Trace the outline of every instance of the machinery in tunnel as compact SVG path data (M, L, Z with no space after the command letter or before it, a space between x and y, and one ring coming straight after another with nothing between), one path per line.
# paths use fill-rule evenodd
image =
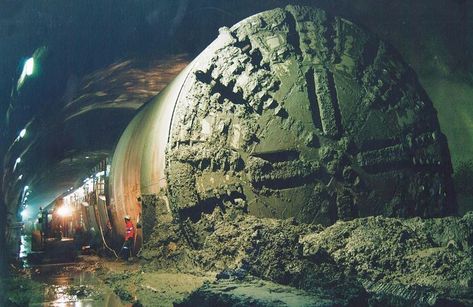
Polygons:
M31 227L47 239L81 241L77 235L83 231L94 232L104 246L116 254L129 230L123 221L130 219L137 227L134 250L143 266L137 272L109 277L107 282L129 302L136 297L118 287L120 281L144 283L139 290L155 298L159 291L149 284L159 279L153 270L188 271L196 275L217 271L215 283L206 285L176 304L180 306L202 305L210 288L228 279L230 283L218 301L236 288L231 284L257 279L258 292L265 291L262 280L306 291L312 302L325 302L329 305L363 305L390 302L442 302L437 298L468 298L469 292L436 292L447 278L453 290L471 287L471 228L473 215L450 217L456 210L450 155L445 136L440 130L436 110L411 69L390 45L343 18L333 16L320 9L290 5L251 16L230 28L221 28L219 36L199 55L157 97L141 106L118 141L111 161L102 161L80 185L75 184L45 208ZM105 104L115 106L117 101L137 107L141 101L129 102L126 95L108 95L97 87L97 93L69 99L68 130L73 131L96 116L87 113ZM109 77L101 85L126 84L129 76L142 80L142 72L126 74L92 74L90 81L100 75ZM73 140L86 146L94 130ZM126 70L127 65L111 65L108 71ZM433 287L428 289L412 289L412 284ZM91 159L88 153L78 153L85 160Z
M112 218L112 213L109 203L109 196L107 187L110 167L109 160L105 159L95 167L88 171L91 175L84 179L80 186L70 188L45 207L41 207L37 215L24 219L23 233L32 233L32 252L47 252L54 253L54 245L47 242L57 242L63 240L73 240L75 248L77 253L88 253L92 251L97 254L111 256L116 255L123 243L123 232L114 232L112 228L122 229L115 222ZM139 228L136 232L134 250L139 250L142 244L142 234ZM42 254L38 254L35 260L41 262ZM122 218L118 223L124 223Z
M144 224L143 234L145 238L151 234L155 224L187 219L198 220L202 212L210 212L216 207L244 212L255 216L282 219L294 217L298 222L329 225L336 221L381 214L387 216L441 216L456 211L451 178L452 169L446 140L440 129L432 103L420 86L414 74L391 47L347 20L332 16L319 9L289 6L246 18L231 28L222 28L217 39L183 70L165 90L141 108L122 135L113 155L108 194L93 199L104 212L80 215L88 227L105 229L110 219L116 241L124 234L123 216L130 215L134 224ZM84 198L80 197L81 204L92 204ZM137 242L137 250L142 246L141 237Z
M455 212L455 200L451 178L452 169L446 140L439 127L435 109L411 70L391 47L345 19L331 16L323 11L307 7L288 6L252 16L229 28L221 28L219 36L165 90L140 110L122 135L113 156L110 184L114 219L119 221L126 213L139 220L142 208L136 199L144 195L153 195L162 217L199 219L201 212L210 212L216 207L241 210L255 216L283 219L293 217L300 222L330 225L337 221L379 214L400 217L419 216L426 217L441 216Z

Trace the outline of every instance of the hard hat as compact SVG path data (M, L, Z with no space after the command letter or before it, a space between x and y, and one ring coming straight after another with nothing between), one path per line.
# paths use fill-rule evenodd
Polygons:
M130 216L129 215L125 215L124 219L129 220L130 220Z

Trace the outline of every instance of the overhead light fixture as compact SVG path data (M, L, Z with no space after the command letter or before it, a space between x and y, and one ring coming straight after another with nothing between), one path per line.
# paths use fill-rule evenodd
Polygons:
M30 76L34 74L35 61L33 57L30 57L30 58L26 60L23 66L23 70L18 81L17 86L17 90L19 90L23 84L25 80L25 78Z
M17 166L21 161L21 157L18 157L15 161L15 162L13 169L13 173L15 171Z
M35 50L32 56L28 58L22 63L21 64L23 65L23 69L19 78L17 82L16 90L19 91L23 85L27 77L34 77L37 73L38 75L38 64L45 55L47 52L47 47L45 46L41 46Z
M27 59L24 65L24 71L26 76L31 76L33 74L34 68L34 63L35 65L34 58L32 57L28 59Z
M27 130L25 128L21 130L18 137L21 138L23 138L26 134Z
M21 130L19 134L15 139L13 142L14 143L10 146L13 146L16 142L20 141L20 139L24 138L27 132L26 128L25 128Z

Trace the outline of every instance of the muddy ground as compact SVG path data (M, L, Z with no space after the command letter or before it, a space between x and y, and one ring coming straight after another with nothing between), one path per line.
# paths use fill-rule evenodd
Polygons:
M55 280L78 273L90 272L98 280L91 284L86 277L81 283L66 282L63 291L69 299L76 298L97 303L101 306L116 306L116 301L103 293L114 292L124 306L295 306L372 305L403 306L407 305L430 306L473 306L473 212L462 216L431 219L407 219L371 217L336 223L326 228L318 225L297 224L293 219L284 220L262 219L244 214L224 213L217 209L211 214L202 214L200 221L157 226L145 248L130 263L91 256L80 256L76 263L48 270L55 273ZM9 284L9 301L12 306L25 306L48 300L47 280L41 277L48 274L43 267L15 269L16 276Z
M130 266L126 265L124 268L118 268L111 269L109 266L103 274L102 277L105 282L120 298L124 303L136 306L173 306L174 302L181 301L198 289L207 281L214 281L216 273L205 273L197 270L193 272L186 273L177 271L172 269L152 271L143 270L142 265L134 265Z
M285 220L262 219L242 214L229 214L216 210L211 214L203 214L200 220L194 223L188 221L180 226L172 224L170 228L158 227L141 254L145 261L144 270L149 271L171 268L186 272L193 271L218 272L216 281L208 283L179 304L190 305L199 302L209 304L244 304L248 298L249 288L255 289L252 303L259 305L275 305L264 299L263 288L271 292L265 282L272 282L277 286L289 286L291 290L279 290L275 292L291 293L297 289L305 292L299 294L308 299L307 305L324 302L328 305L412 305L473 305L473 212L460 217L451 217L431 219L406 219L375 217L362 218L344 222L340 221L326 228L316 225L297 224L293 219ZM246 297L237 294L242 289L246 289ZM221 285L230 282L234 283L227 287Z
M7 306L72 306L83 305L92 307L99 306L122 306L120 299L104 283L98 276L103 269L103 263L107 261L96 256L78 256L74 262L53 262L46 258L40 262L36 261L34 265L25 261L10 265L11 277L7 282Z
M215 274L194 273L190 274L183 273L173 270L145 271L137 258L127 263L121 260L107 259L92 255L78 257L76 262L38 265L26 268L20 268L19 264L11 266L12 277L6 282L7 287L8 306L76 306L80 305L91 306L108 306L112 307L123 306L172 306L174 301L181 301L193 291L202 286L205 281L209 281L214 279Z

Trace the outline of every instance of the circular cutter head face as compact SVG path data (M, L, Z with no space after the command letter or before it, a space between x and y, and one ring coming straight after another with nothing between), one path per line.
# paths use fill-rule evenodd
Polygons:
M389 46L350 22L313 8L289 6L284 9L277 9L261 13L243 20L231 28L222 28L218 37L190 66L181 77L172 102L172 111L166 136L164 163L160 168L166 183L159 193L164 193L173 212L190 217L199 217L201 212L211 212L215 207L239 209L260 217L283 218L293 217L300 222L329 224L354 217L382 214L390 216L433 216L445 214L453 210L454 199L451 178L451 163L445 138L440 131L435 109L419 84L415 75Z

